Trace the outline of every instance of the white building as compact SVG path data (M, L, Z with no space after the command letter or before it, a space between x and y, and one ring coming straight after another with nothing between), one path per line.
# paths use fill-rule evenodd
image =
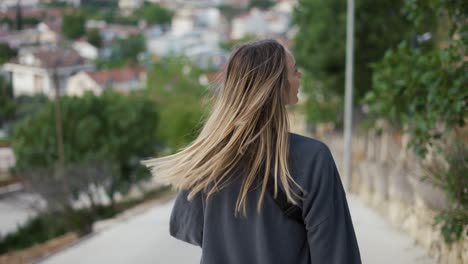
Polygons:
M297 4L297 1L293 0L280 0L282 1L278 1L278 3L272 9L278 12L282 12L291 15L293 11Z
M84 40L78 40L73 43L72 48L78 52L80 56L86 59L91 60L96 60L98 56L99 51L97 47L94 46L88 42Z
M53 26L52 25L47 23L42 22L37 25L38 38L40 44L55 44L59 42L62 38L62 35L58 32L57 27L57 25Z
M67 81L70 76L80 71L94 69L94 65L90 63L82 57L76 51L69 49L53 48L55 49L40 49L30 53L23 54L7 63L3 65L3 70L11 73L11 79L14 96L25 95L44 94L52 98L55 94L54 76L57 76L58 87L61 95L64 91Z
M254 8L249 11L249 12L238 17L232 20L232 25L230 37L233 39L240 39L248 35L261 36L274 35L278 35L286 33L289 29L290 22L291 18L289 13L281 12L272 10L264 11Z
M12 148L8 147L0 147L0 172L6 172L11 168L15 166L16 162L15 156L13 151Z
M180 36L193 31L195 27L195 17L191 11L192 10L185 9L184 10L178 11L171 21L171 33L176 36Z
M232 20L231 37L233 39L240 39L247 35L262 35L266 34L268 26L264 17L263 12L257 9L253 9L248 13L243 15L235 18Z
M19 0L4 0L0 1L0 10L4 10L13 8L17 5L18 1ZM40 1L38 0L21 0L20 3L21 6L26 7L33 7L37 6Z
M180 35L174 35L169 33L161 36L147 38L147 49L150 54L161 56L172 56L182 55L186 56L199 66L204 68L209 67L217 67L224 63L227 56L224 51L220 50L219 43L221 40L221 34L215 30L204 29L206 30L195 30L191 32Z
M147 34L147 49L149 53L158 56L183 55L187 57L198 66L204 68L209 68L218 67L227 59L227 54L219 48L219 43L225 38L223 22L218 8L206 7L208 8L189 8L178 10L172 21L170 31L162 34Z
M133 11L134 11L139 8L143 5L143 0L119 0L118 5L120 10L123 15L129 15L133 13Z
M39 43L39 35L37 30L32 28L33 29L26 29L19 31L8 32L4 32L0 33L0 43L4 43L9 45L12 48L19 49L23 47L34 46L38 45Z
M0 43L4 43L15 49L19 49L38 46L45 45L55 45L62 40L62 36L55 27L48 23L40 22L35 28L31 28L25 29L18 31L9 31L0 33Z
M221 14L218 8L210 7L209 8L205 8L197 10L196 9L195 16L195 21L196 25L203 27L212 28L219 28L222 22L221 18Z
M89 91L99 96L105 89L112 89L125 94L131 91L144 87L146 80L146 72L144 68L140 67L125 67L125 68L94 71L82 71L71 77L68 82L66 92L70 96L82 96L85 92Z

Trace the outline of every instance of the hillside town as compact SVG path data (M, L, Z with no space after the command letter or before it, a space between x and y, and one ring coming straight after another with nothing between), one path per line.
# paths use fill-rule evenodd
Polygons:
M244 159L255 158L237 193L263 197L268 210L258 210L258 218L237 220L229 235L242 235L251 247L220 232L220 251L236 260L245 252L231 250L230 245L261 251L271 260L284 252L271 250L273 244L301 250L301 256L331 259L339 255L318 250L314 247L332 250L353 247L339 263L468 264L468 111L467 36L468 6L462 1L404 0L400 1L348 0L0 0L0 264L33 263L122 263L203 263L202 244L189 238L178 240L172 227L175 204L186 186L196 186L200 194L215 185L214 199L221 197L221 210L213 209L216 220L223 219L230 207L222 192L233 177L229 176ZM303 175L308 192L286 211L278 197L289 181ZM206 221L210 195L198 211L183 210L186 223L200 222L195 235L199 240L206 228L233 222ZM275 221L275 239L292 230L302 241L271 239L261 236L269 220ZM275 172L282 173L271 187L267 173L260 178L275 150ZM243 47L252 52L233 64L236 54L242 54ZM310 216L313 209L328 214L323 219ZM255 221L254 232L237 232ZM158 157L162 161L162 175L155 169ZM257 179L263 186L244 191L244 186L255 186ZM170 175L173 182L160 182L165 173ZM294 200L284 197L283 205ZM299 143L288 145L297 136ZM206 166L215 160L219 166ZM337 235L349 235L345 240Z
M88 91L99 94L106 89L112 89L124 94L136 89L143 88L146 84L146 70L155 61L168 56L185 56L207 73L200 79L203 83L225 63L229 54L230 43L240 42L257 37L270 37L279 38L289 43L294 32L290 25L294 1L279 1L273 6L266 9L249 5L249 1L205 1L135 1L131 0L107 1L81 1L77 0L61 1L13 1L2 1L0 8L0 47L2 55L1 76L11 88L14 97L39 95L43 94L52 99L57 94L64 96L79 96ZM4 171L15 165L15 159L10 150L2 149L0 160L0 169ZM161 10L161 15L166 17L163 22L149 16L136 18L131 15L146 8ZM106 12L111 13L121 19L103 17L99 19L99 15ZM1 127L2 134L7 133L7 127ZM95 10L95 14L88 14L87 9ZM63 24L68 22L81 25ZM125 52L125 48L131 52Z

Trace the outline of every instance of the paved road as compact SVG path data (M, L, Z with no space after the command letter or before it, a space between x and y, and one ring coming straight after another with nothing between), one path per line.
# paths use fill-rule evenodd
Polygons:
M83 241L44 260L41 264L95 264L107 263L120 264L128 263L151 264L192 264L199 263L200 255L200 249L174 239L168 235L168 219L173 202L169 202L165 204L153 207L142 213L122 222L118 222L111 227L102 231ZM425 253L422 249L416 246L408 236L392 228L374 212L365 206L356 198L349 195L349 203L361 252L363 263L397 264L435 264Z
M59 253L45 260L40 263L55 264L95 264L109 263L116 264L129 264L133 263L144 264L162 264L166 263L171 264L182 264L199 263L201 251L199 248L179 241L170 237L168 233L169 221L169 217L172 206L172 201L165 204L153 207L148 210L125 221L116 223L111 227L103 230L78 244Z
M422 248L416 245L409 236L398 230L393 227L374 211L366 206L357 198L348 194L348 201L358 242L360 247L362 262L365 264L397 264L435 264L436 262L430 258Z

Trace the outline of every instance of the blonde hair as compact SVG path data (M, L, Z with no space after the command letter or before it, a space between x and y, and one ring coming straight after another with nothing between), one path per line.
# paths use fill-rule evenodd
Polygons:
M170 184L176 188L190 191L187 199L191 199L199 192L207 192L207 198L225 187L230 176L238 166L243 166L242 184L235 207L235 214L241 211L245 215L247 194L257 179L262 181L261 193L257 206L257 211L261 208L271 171L273 171L274 188L276 197L279 180L289 201L295 205L300 196L293 191L289 184L293 183L301 190L300 186L292 179L288 166L288 136L289 124L285 106L289 88L285 48L277 40L267 39L241 45L232 52L225 72L223 85L216 95L212 110L201 132L193 142L179 152L169 156L142 161L143 164L150 168L152 174L164 183Z

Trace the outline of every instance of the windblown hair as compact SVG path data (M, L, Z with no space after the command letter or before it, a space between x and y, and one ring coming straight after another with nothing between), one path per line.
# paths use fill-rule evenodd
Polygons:
M261 193L257 206L257 211L261 208L268 181L272 177L276 196L279 180L289 201L295 204L300 197L291 187L292 182L300 189L291 176L288 167L288 118L285 106L289 88L285 48L275 40L267 39L241 45L231 53L222 86L216 95L214 104L210 114L197 138L178 153L165 157L146 160L141 163L150 168L152 174L164 183L170 184L176 188L189 191L188 200L192 199L198 192L206 192L208 197L224 188L231 173L239 166L243 166L242 184L236 204L235 214L241 212L245 215L247 194L257 181L261 181Z

